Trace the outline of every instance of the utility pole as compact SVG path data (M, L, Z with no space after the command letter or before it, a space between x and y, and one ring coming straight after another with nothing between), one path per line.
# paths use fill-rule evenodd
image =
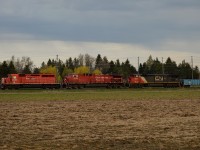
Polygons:
M56 55L56 63L58 63L58 55Z
M138 77L139 75L139 56L138 58Z
M191 62L192 74L192 80L193 78L193 56L191 56Z
M56 55L56 66L55 64L56 68L56 79L58 83L58 73L59 75L58 66L58 55Z
M199 80L200 78L200 70L199 72Z
M200 78L200 70L199 72L199 80Z
M163 56L162 58L162 73L164 76L164 67L163 60Z

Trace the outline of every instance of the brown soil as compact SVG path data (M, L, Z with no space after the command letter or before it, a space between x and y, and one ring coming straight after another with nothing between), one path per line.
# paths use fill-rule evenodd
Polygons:
M79 100L75 101L46 101L40 102L36 101L26 102L0 102L0 149L14 149L18 150L27 149L82 149L120 149L118 150L127 149L195 149L200 149L200 100L180 100L134 101L129 100L119 101L115 100L103 101L84 101Z

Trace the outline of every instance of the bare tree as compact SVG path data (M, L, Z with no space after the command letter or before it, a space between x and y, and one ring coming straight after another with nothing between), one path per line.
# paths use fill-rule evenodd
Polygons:
M89 55L90 54L85 54L85 66L89 67L90 71L93 70L94 66L95 58Z
M34 66L33 61L29 58L31 57L23 56L21 59L19 58L16 59L13 55L11 58L12 63L13 62L17 72L20 73L22 73L25 68L31 70L29 71L33 71Z
M79 54L78 58L79 62L79 65L82 66L84 65L84 55L83 54Z

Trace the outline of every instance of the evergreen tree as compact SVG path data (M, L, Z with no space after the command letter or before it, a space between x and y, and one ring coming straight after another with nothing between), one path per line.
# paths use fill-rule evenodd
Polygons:
M153 60L153 63L150 68L150 73L153 74L162 74L162 65L160 61L159 61L157 57L156 60Z
M151 73L151 68L154 62L154 61L151 55L150 55L146 62L147 70L148 68L148 73Z
M51 59L49 59L47 63L47 66L52 66L53 65Z
M153 63L154 65L154 61L151 55L150 55L147 60L148 61L144 62L141 68L143 72L142 73L143 75L152 74L154 71L152 68Z
M66 68L64 64L60 63L62 64L59 63L58 70L59 74L63 80L63 73L65 68Z
M13 63L13 61L10 61L9 65L8 66L9 70L9 74L13 74L17 73L17 72Z
M70 69L74 70L74 67L73 62L71 56L68 60L68 66L66 66Z
M167 74L177 75L178 73L178 69L177 65L175 61L172 61L170 57L168 57L164 65L164 73Z
M126 79L131 73L130 67L131 67L129 60L128 59L124 62L126 63L123 63L122 67L123 73L123 75Z
M109 62L109 66L110 66L108 70L108 73L111 74L116 73L114 72L115 70L115 64L112 60Z
M51 64L51 66L54 66L52 67L56 66L57 63L56 60L52 59Z
M182 79L191 79L192 77L192 69L189 63L185 62L185 60L183 60L181 64L180 63L178 67L179 73L179 77Z
M47 66L44 61L43 61L41 65L41 68L45 68Z
M102 70L103 66L103 59L102 59L100 54L98 54L95 62L95 68L101 70Z
M121 67L121 64L119 59L117 59L115 64L117 68L118 66L118 68Z
M102 73L104 74L108 74L108 71L110 67L108 60L106 56L104 56L102 62Z
M196 65L195 68L193 70L193 75L194 79L200 79L200 74L199 69Z
M144 69L142 64L140 62L139 67L139 74L144 74Z
M75 68L79 67L79 60L76 58L75 57L73 61L74 67Z
M143 75L145 75L149 74L149 69L146 62L144 62L142 67L143 69Z
M122 66L125 64L123 63L121 64L119 59L117 59L115 63L114 74L123 75L123 73Z
M38 68L34 68L33 73L34 74L39 74L40 73L40 69Z
M8 65L6 61L3 61L3 62L0 69L1 77L2 78L3 77L7 77L7 76L9 73L9 69Z
M136 68L131 65L128 59L124 62L126 63L122 63L122 69L123 73L122 74L124 78L128 78L128 76L132 75L130 74L135 74L136 72Z
M26 65L23 70L22 73L25 74L31 74L32 73L29 67L29 65Z

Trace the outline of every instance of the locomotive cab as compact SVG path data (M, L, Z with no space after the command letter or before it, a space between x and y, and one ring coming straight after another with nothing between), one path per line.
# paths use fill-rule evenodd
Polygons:
M143 76L136 74L132 75L128 78L129 87L136 87L134 88L139 87L143 87L147 85L147 81L146 80Z

